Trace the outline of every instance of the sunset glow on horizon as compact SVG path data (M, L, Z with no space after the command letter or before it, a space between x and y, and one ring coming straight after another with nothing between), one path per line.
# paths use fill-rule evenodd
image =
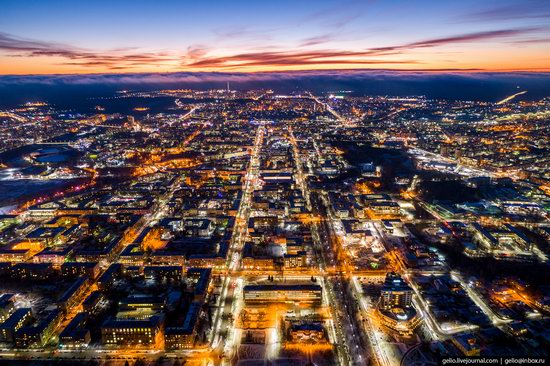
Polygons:
M22 2L8 0L3 3L0 19L0 74L68 74L209 71L248 72L339 69L376 69L452 71L550 71L550 3L546 1L471 1L451 2L429 1L407 2L391 1L305 2L280 1L272 3L248 1L192 2L161 1L156 3L136 2L106 2L80 3L61 1L45 2Z

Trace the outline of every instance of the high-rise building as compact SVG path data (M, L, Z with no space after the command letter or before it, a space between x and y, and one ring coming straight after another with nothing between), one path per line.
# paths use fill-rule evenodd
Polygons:
M391 272L386 275L384 284L381 291L381 295L378 307L378 312L380 316L380 320L383 325L402 336L408 337L412 336L414 331L421 321L421 319L412 305L412 301L413 291L409 285L403 280L399 274Z
M413 291L409 285L403 280L399 274L391 272L386 275L385 282L381 291L380 304L380 308L385 309L389 309L396 307L408 308L412 306L412 301Z

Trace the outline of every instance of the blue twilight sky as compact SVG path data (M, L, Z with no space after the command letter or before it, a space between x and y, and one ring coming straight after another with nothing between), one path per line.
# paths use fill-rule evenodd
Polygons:
M0 74L174 71L257 71L348 68L531 70L550 70L550 0L474 1L470 0L452 1L312 1L102 1L24 1L0 0Z

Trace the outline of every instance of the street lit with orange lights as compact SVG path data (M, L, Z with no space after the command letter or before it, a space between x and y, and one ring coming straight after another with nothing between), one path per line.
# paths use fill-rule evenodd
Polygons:
M539 271L547 262L548 250L543 244L548 228L545 208L546 182L532 171L534 181L503 178L503 171L451 155L447 149L468 139L445 123L418 127L440 138L437 152L432 140L413 135L408 124L417 109L444 112L473 107L456 102L433 102L425 98L355 97L345 93L276 93L270 89L238 91L230 88L205 91L176 89L147 92L118 91L111 100L134 104L129 115L108 112L107 99L94 100L93 113L63 122L63 134L49 137L37 129L35 142L27 145L27 133L16 125L35 122L37 113L49 132L63 113L47 103L33 104L30 110L2 112L11 131L20 136L19 146L11 139L0 156L2 181L25 193L6 201L5 213L0 219L2 289L0 319L7 331L0 357L5 360L74 360L94 362L211 365L245 365L259 362L328 365L393 365L437 362L439 352L449 355L489 354L503 345L494 333L526 339L548 321L543 282L521 275L521 271ZM540 112L515 111L536 121L533 126L510 126L511 116L498 125L478 122L478 131L527 135L539 128ZM495 105L480 104L475 107L501 115L522 95ZM532 346L505 338L510 349ZM155 102L161 100L169 104L155 115ZM498 154L513 150L500 146ZM46 187L33 192L34 184Z

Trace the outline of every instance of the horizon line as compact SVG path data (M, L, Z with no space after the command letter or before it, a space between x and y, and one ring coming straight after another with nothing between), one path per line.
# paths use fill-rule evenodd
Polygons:
M470 68L465 69L455 68L431 69L409 69L387 68L345 68L317 69L276 70L240 71L187 71L189 70L157 72L155 71L129 72L98 72L54 73L38 73L20 74L16 73L0 74L0 77L27 77L84 76L105 76L128 75L159 75L182 74L235 74L244 75L267 74L287 74L308 73L319 72L317 73L338 72L385 72L408 73L425 73L429 74L460 73L468 74L493 73L533 73L550 74L550 68L501 69L492 69Z

